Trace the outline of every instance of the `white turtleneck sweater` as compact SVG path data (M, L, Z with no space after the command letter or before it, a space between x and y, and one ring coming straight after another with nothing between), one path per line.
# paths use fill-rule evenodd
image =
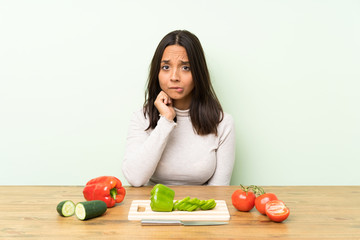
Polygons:
M142 109L134 113L133 117L130 124L124 158L122 168L124 176L130 185L134 186L153 185L159 183L167 185L229 185L233 168L235 156L235 131L233 118L228 114L224 113L224 118L218 126L218 135L212 134L204 136L197 135L193 128L189 114L189 110L180 110L175 108L177 120L177 122L171 121L161 116L155 129L145 130L149 125L149 119L144 117Z

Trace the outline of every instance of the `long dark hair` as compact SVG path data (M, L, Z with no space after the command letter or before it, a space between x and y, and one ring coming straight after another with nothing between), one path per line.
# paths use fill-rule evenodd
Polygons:
M144 112L144 116L148 115L150 122L149 126L146 130L155 128L159 119L159 113L154 104L154 102L161 90L158 77L160 69L161 59L164 51L167 46L174 45L185 47L188 57L192 76L194 84L194 88L192 92L192 100L190 106L190 116L193 127L198 135L217 134L217 127L223 118L223 111L220 103L216 96L210 80L210 75L207 66L203 49L199 40L195 35L188 31L184 30L177 30L167 34L160 42L155 52L151 62L146 92L145 93L145 100L143 108Z

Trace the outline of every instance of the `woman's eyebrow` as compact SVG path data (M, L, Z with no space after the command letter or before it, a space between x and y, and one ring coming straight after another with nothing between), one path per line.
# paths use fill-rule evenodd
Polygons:
M189 61L181 61L179 62L183 65L189 65ZM161 63L169 64L171 61L169 60L161 60Z

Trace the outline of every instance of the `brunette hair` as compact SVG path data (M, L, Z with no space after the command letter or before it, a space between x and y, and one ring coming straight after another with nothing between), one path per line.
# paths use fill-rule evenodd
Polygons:
M216 96L210 80L210 75L207 66L203 49L199 40L195 35L188 31L184 30L177 30L167 34L160 42L155 52L151 62L146 92L145 93L145 101L143 106L144 116L148 115L150 123L146 130L155 128L159 119L159 113L154 103L161 90L158 77L160 70L160 66L163 53L166 47L172 45L178 45L185 48L188 56L192 77L194 84L194 88L192 91L192 100L190 106L190 116L193 127L198 135L203 135L212 134L217 134L217 127L223 118L223 111L220 103Z

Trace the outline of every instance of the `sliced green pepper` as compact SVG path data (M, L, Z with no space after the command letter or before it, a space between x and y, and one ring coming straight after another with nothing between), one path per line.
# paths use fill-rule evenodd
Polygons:
M151 200L150 204L151 208L153 211L164 212L171 212L173 208L173 200L174 202L175 191L170 188L166 186L161 184L156 184L151 191L151 196L150 200Z

